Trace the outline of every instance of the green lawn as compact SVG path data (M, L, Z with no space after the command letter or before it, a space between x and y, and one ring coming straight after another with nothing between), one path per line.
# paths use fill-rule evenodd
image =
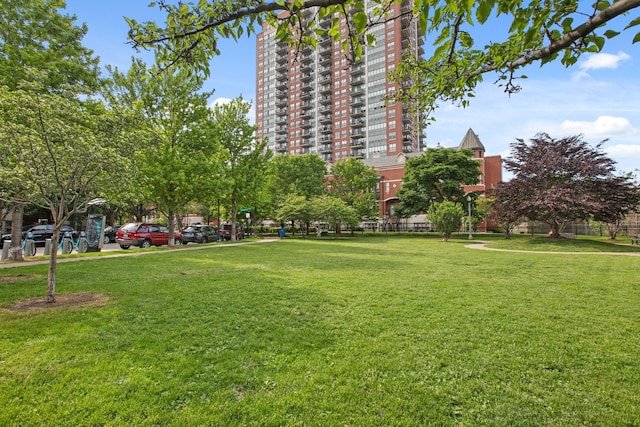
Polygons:
M465 249L466 240L443 241L418 234L404 237L382 236L338 240L286 239L270 243L154 253L142 256L62 263L58 267L58 293L99 292L109 296L106 305L72 309L59 308L36 312L8 310L9 305L26 298L45 296L47 265L0 269L0 425L58 426L103 425L415 426L420 425L509 426L640 425L640 256L532 254Z

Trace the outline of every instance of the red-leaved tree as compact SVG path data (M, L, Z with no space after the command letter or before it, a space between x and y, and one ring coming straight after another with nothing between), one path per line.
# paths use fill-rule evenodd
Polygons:
M632 206L637 206L639 189L630 176L623 177L615 175L615 162L606 156L602 149L603 141L593 147L583 140L581 135L555 139L544 133L539 133L528 144L519 138L511 146L513 155L504 161L505 168L515 175L512 180L497 187L494 193L495 200L493 213L496 219L509 223L518 218L539 221L550 225L550 237L558 237L563 224L578 220L587 220L593 217L606 221L615 220L627 214Z

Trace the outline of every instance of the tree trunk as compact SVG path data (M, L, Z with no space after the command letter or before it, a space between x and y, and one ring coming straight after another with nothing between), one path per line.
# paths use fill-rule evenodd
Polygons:
M231 204L232 209L231 210L231 233L230 240L232 241L236 241L237 239L237 220L236 222L237 214L237 206L236 202L235 197L232 197Z
M550 223L550 228L549 237L552 238L559 238L560 236L559 232L560 228L560 226L559 224L554 222L555 223Z
M168 240L168 244L170 247L175 246L174 229L175 231L175 214L174 210L170 208L168 211L168 234L169 232Z
M51 240L51 251L50 255L49 264L47 286L47 290L46 303L55 303L56 285L56 276L57 258L59 235L59 226L57 223L54 229L54 233Z
M9 252L9 259L13 261L24 261L22 249L22 229L24 206L23 204L15 204L11 210L12 221L11 244Z

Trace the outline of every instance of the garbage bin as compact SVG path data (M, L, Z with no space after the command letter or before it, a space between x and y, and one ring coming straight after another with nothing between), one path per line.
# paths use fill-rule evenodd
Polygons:
M282 228L278 229L278 234L280 238L284 238L286 234L286 230L285 228Z

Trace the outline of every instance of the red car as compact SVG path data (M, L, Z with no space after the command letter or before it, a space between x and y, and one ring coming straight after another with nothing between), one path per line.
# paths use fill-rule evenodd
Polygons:
M219 230L220 239L223 240L231 240L232 234L232 224L222 224ZM244 238L244 233L239 225L236 228L236 240L240 240Z
M137 246L143 248L147 248L151 246L156 246L167 245L169 240L168 228L159 224L141 223L128 223L116 231L116 240L122 249L127 249L132 246ZM183 239L182 234L178 232L174 232L174 241L176 246L181 245Z

